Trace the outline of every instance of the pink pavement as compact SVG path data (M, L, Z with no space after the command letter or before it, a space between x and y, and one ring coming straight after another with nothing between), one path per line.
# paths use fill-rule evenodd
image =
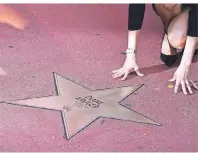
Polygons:
M28 21L29 25L27 29L19 30L5 24L0 24L0 102L6 101L55 95L55 88L52 73L55 72L71 79L76 82L88 87L91 89L106 88L130 85L145 84L140 89L123 101L126 106L161 123L162 127L137 123L100 118L71 139L66 141L64 134L64 130L60 112L56 111L33 108L0 103L0 151L14 152L55 151L104 151L102 152L111 151L117 152L126 151L156 151L160 152L171 151L198 151L198 99L198 91L190 96L186 96L181 93L175 95L172 89L167 88L168 82L177 67L169 68L165 67L159 59L163 30L162 25L149 4L147 8L144 23L138 43L138 62L140 67L146 76L142 78L132 75L125 81L115 80L111 78L111 71L120 67L123 63L125 57L119 53L125 50L127 42L127 14L128 9L127 5L68 5L37 5L29 4L27 5L12 5L13 8L21 12ZM191 70L191 76L193 80L197 80L197 57L195 57Z

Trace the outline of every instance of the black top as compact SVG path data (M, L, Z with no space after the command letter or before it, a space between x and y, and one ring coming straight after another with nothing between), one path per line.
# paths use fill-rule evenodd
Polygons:
M129 8L128 23L128 30L132 31L135 30L140 30L142 27L144 17L145 9L145 4L129 4ZM190 36L194 37L198 37L198 4L182 4L182 8L188 7L187 6L191 8L189 12L188 30L187 35Z

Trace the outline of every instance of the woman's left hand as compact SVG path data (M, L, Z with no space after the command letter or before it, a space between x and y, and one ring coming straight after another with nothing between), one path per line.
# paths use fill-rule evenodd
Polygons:
M175 93L178 93L179 86L181 85L182 89L184 94L188 94L187 91L188 89L189 93L193 94L191 93L193 93L192 90L190 83L192 84L194 88L198 90L198 86L191 80L189 81L188 77L190 66L185 64L180 64L180 65L175 72L173 78L168 81L172 81L170 82L175 81L176 81L175 87L174 90Z

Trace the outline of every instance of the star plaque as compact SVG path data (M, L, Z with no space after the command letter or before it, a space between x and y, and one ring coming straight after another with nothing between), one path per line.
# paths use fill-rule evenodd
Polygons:
M131 86L123 87L108 89L102 89L93 91L74 82L55 73L54 74L55 83L57 94L56 96L53 96L37 98L21 100L4 102L5 103L34 107L61 111L62 113L64 126L66 131L66 138L69 139L76 134L100 117L136 122L157 125L161 125L154 121L126 107L118 103L131 94L136 90L141 87L141 85L135 86Z

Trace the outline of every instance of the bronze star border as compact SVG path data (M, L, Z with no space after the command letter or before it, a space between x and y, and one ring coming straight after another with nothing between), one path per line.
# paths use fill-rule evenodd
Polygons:
M91 90L75 82L56 73L53 73L53 77L55 82L56 96L52 96L44 97L29 99L25 99L13 101L1 102L2 103L31 107L38 108L61 111L64 126L66 134L66 138L69 139L81 131L89 125L96 120L101 117L120 120L136 122L140 123L156 125L160 125L160 124L126 107L119 103L123 100L141 87L143 85L121 87L113 88L100 89L96 90Z

